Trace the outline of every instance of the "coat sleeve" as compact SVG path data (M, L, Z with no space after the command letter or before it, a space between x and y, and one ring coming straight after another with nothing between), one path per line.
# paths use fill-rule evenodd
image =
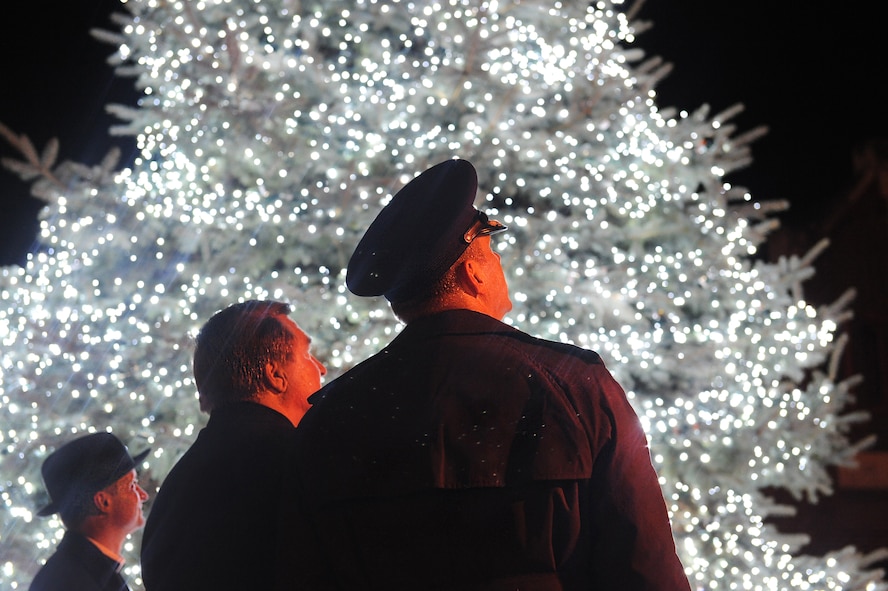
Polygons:
M598 404L585 419L590 433L599 440L591 443L599 452L596 457L590 484L590 516L593 551L593 576L602 583L600 588L647 591L689 591L690 585L675 549L675 544L663 494L653 465L646 435L622 388L603 365L598 365L584 380L582 397L588 406L589 400L597 400Z

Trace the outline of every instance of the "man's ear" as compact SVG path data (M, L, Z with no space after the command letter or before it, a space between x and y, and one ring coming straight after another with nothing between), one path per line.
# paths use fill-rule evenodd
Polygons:
M106 491L102 490L103 491L96 492L93 496L93 503L100 513L106 513L110 508L111 501L111 497Z
M286 391L288 377L283 369L283 365L277 361L268 361L263 368L263 377L269 391L276 393L280 393Z
M476 261L472 259L467 259L458 264L456 271L456 276L463 290L470 295L476 296L481 292L484 282L481 265Z

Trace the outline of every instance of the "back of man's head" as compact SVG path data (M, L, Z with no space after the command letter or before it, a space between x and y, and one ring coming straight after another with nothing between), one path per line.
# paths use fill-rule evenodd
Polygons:
M477 172L470 162L460 159L449 159L428 168L401 188L382 209L361 238L348 263L346 274L346 285L351 292L361 297L384 296L390 303L403 304L402 309L413 308L413 303L440 295L441 283L448 271L476 238L504 231L507 227L497 220L493 220L473 206L478 190Z
M210 412L214 409L232 402L253 400L262 387L262 370L267 362L289 354L293 337L281 320L290 313L289 305L281 302L252 300L230 306L218 312L205 323L197 337L193 361L193 371L200 397L202 410Z

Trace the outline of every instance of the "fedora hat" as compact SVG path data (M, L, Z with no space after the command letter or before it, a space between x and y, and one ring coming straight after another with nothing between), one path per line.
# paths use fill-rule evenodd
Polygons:
M131 470L146 457L150 450L143 451L132 457L122 442L114 434L103 432L84 436L68 442L49 455L43 463L41 470L46 489L51 499L50 503L38 511L37 515L46 516L64 511L79 495L96 493L115 482Z
M459 257L477 236L492 234L507 229L502 223L492 220L473 206L478 186L476 169L469 161L452 158L428 168L399 190L377 216L366 231L351 257L347 268L346 283L349 290L357 296L383 296L391 302L406 301L425 294Z

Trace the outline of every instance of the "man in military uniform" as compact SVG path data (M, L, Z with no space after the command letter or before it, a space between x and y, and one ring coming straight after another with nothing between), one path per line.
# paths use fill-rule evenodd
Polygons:
M331 382L310 399L312 406L298 427L293 467L301 525L290 528L300 556L311 557L309 568L297 564L287 575L298 589L426 590L553 591L559 590L688 591L690 586L676 553L668 515L642 427L625 394L596 353L570 345L535 338L501 322L512 306L499 256L492 248L491 237L506 227L473 207L478 185L475 168L466 160L448 160L428 169L402 188L371 224L352 255L347 272L347 286L356 296L384 296L407 327L384 349Z

